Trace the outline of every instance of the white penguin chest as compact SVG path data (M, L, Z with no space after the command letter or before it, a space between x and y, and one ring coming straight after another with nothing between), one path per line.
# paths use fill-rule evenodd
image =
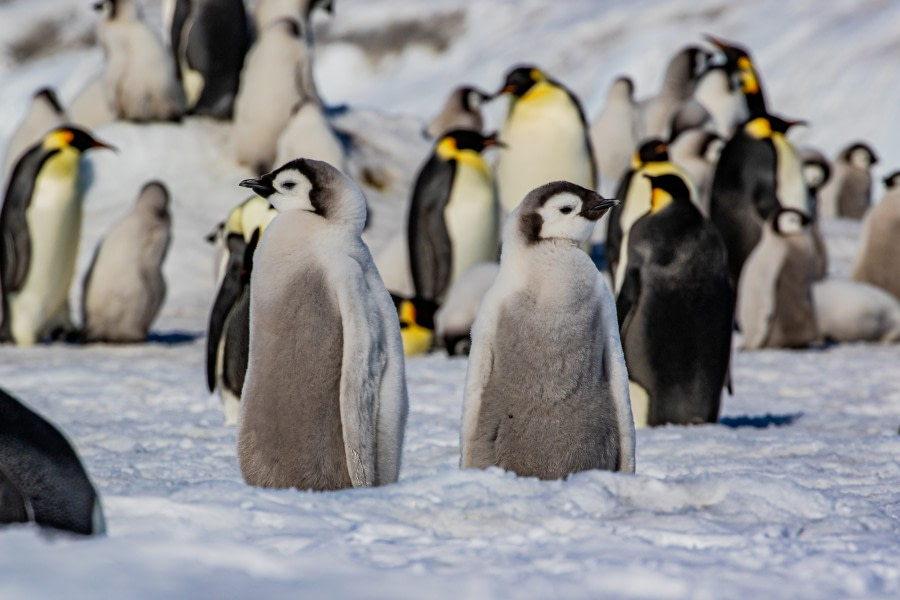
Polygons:
M772 141L775 148L777 160L776 175L776 193L782 208L793 208L804 212L808 212L807 199L807 189L802 172L802 164L796 151L790 143L781 135L772 135Z
M463 162L459 162L449 200L444 212L445 221L452 246L452 269L451 284L456 281L463 272L475 263L496 260L498 241L498 210L489 174Z

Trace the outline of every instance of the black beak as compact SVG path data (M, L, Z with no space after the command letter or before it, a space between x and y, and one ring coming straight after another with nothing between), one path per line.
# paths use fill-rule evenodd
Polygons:
M607 199L595 194L594 197L584 200L579 215L591 221L598 221L611 207L618 205L621 201L614 199Z
M271 183L260 179L246 179L241 181L239 185L250 189L263 198L267 198L275 192L275 190Z
M484 137L483 144L483 148L493 147L506 148L508 145L498 138L498 132L494 132Z

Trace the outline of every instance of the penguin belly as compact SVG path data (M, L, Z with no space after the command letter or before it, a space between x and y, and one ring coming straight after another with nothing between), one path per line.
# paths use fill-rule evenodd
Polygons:
M565 180L592 189L595 185L592 169L592 159L588 150L586 133L576 107L565 92L558 88L543 92L540 98L517 101L499 137L509 147L503 149L496 168L497 182L501 205L507 214L516 208L529 191L550 181Z
M807 213L809 209L807 204L808 192L802 173L802 161L794 148L783 135L773 134L772 139L777 158L776 171L776 193L782 208L792 208Z
M447 287L448 291L466 270L475 264L483 262L489 262L497 259L498 247L499 217L489 175L463 163L459 163L451 194L444 215L452 247L452 262L451 279Z
M77 190L77 175L73 177L65 172L70 165L57 163L47 165L38 180L32 202L26 212L26 219L31 241L31 251L29 269L21 289L8 295L12 335L18 345L32 345L48 333L47 329L61 313L67 314L68 292L74 273L82 220L82 209ZM78 158L59 157L50 161L72 161L76 170Z

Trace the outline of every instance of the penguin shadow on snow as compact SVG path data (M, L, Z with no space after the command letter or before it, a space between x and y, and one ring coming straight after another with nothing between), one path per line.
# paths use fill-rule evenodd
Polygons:
M771 427L782 427L792 425L804 415L801 411L797 413L781 414L774 414L768 413L756 416L752 415L743 415L724 417L719 418L718 424L734 429L743 428L748 428L765 429Z

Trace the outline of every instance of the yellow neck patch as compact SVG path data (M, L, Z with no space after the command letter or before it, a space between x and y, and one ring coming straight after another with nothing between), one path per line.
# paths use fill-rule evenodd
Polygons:
M480 153L474 150L468 149L461 150L457 147L455 138L448 136L442 139L436 147L435 153L444 160L453 160L470 166L485 175L490 175L490 169Z
M771 124L767 118L763 117L758 117L748 122L744 128L745 132L757 139L770 138L773 134Z
M671 194L664 190L659 188L653 188L651 195L651 208L650 213L654 214L666 207L673 201Z
M737 62L741 83L743 93L748 94L757 94L760 90L758 79L754 68L751 61L746 57L741 57Z
M69 147L70 143L74 140L74 136L73 132L66 130L59 130L48 133L44 138L41 145L47 150L60 149Z
M430 350L433 343L434 333L430 330L415 323L416 314L415 309L411 301L404 300L399 307L399 318L401 325L401 338L405 356L412 356L425 353Z

